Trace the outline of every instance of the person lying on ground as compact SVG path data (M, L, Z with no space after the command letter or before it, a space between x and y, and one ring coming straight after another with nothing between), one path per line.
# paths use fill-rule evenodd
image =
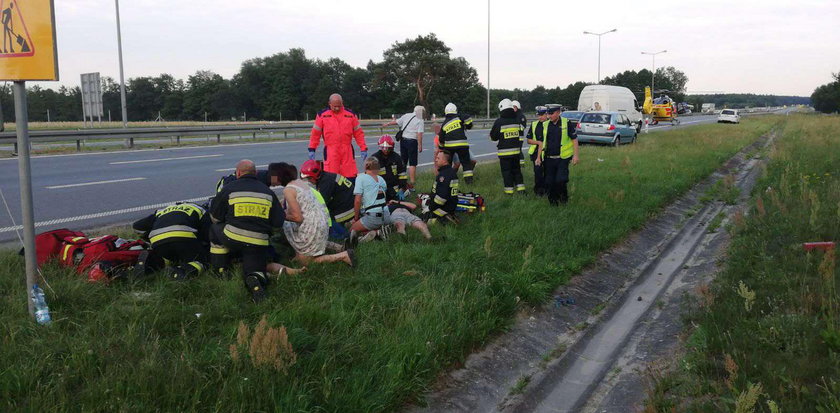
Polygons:
M331 254L327 254L328 245L334 252L344 248L328 241L330 219L328 215L326 206L319 201L320 194L307 180L297 179L297 167L286 163L280 163L278 169L271 172L281 186L286 210L286 220L283 226L283 231L288 242L295 249L295 260L304 264L315 263L344 262L352 267L356 265L355 252L351 249Z
M357 241L366 241L378 236L385 236L387 232L382 229L387 225L391 224L390 213L387 208L386 197L385 193L387 189L385 179L379 175L380 169L379 161L376 157L372 156L366 159L364 163L365 170L363 174L357 176L354 192L355 196L354 221L351 227L351 244ZM364 239L356 238L362 234L366 234Z
M421 232L424 237L428 240L433 239L425 222L419 217L412 212L417 208L416 204L410 202L393 200L388 203L388 209L392 221L397 233L402 235L406 235L406 227L412 227Z

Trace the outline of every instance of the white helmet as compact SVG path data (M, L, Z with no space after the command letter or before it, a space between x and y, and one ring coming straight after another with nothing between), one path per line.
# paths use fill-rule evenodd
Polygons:
M453 103L449 102L445 107L445 114L456 114L457 112L457 106Z
M520 105L519 101L515 100L514 99L511 103L512 106L516 108L517 108L517 110L521 109L521 105Z
M503 110L512 108L512 103L510 99L505 98L501 101L500 101L498 105L499 111L503 111Z

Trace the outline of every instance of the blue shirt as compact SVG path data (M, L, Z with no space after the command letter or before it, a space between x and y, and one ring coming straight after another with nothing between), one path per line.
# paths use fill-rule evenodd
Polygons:
M382 204L383 207L385 203L386 182L384 178L380 177L373 177L365 173L357 175L354 190L354 195L362 195L362 209L363 211L374 205Z

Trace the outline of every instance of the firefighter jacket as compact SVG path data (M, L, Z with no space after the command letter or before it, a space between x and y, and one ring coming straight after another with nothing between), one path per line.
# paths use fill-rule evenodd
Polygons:
M223 232L228 239L247 245L260 246L269 246L269 236L277 229L281 228L285 219L285 213L281 206L275 193L253 175L245 175L236 180L225 185L213 200L210 209L212 221L224 224Z
M511 107L502 111L500 117L495 120L490 132L490 138L497 143L497 153L500 158L514 156L519 157L521 152L521 138L523 130L515 113Z
M317 189L324 200L331 216L338 222L342 223L354 218L354 202L355 198L353 193L354 183L341 175L328 172L322 172L317 182Z
M133 223L133 227L136 232L143 233L148 238L152 246L162 245L177 241L182 241L188 239L196 239L204 243L207 242L211 223L209 214L201 206L191 203L178 203L158 210L154 213Z
M433 194L429 201L429 211L438 216L443 216L454 213L458 202L459 187L459 183L456 171L449 164L439 168L433 187Z
M444 149L456 149L462 147L469 147L467 136L465 131L473 128L473 120L469 115L459 114L447 114L442 124L438 137L440 147Z
M323 137L325 148L324 153L324 170L328 172L337 173L350 178L355 177L358 173L351 141L355 140L361 151L367 151L367 146L364 139L364 133L356 115L348 109L343 108L336 113L329 109L322 110L317 116L311 131L309 149L314 151L319 146L321 137Z
M396 192L407 187L407 176L405 164L403 163L402 158L392 150L387 156L380 150L372 155L379 161L380 167L379 175L385 179L387 189L386 196L388 200L395 199Z
M522 134L520 136L520 142L524 142L525 136L525 131L527 127L527 119L523 111L521 109L515 112L519 123L521 127Z

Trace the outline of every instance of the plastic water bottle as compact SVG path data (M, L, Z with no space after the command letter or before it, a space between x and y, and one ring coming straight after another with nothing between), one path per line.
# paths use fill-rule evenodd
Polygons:
M31 294L31 298L35 307L35 317L37 322L42 325L47 325L51 323L51 318L48 306L47 307L44 291L36 284L34 283Z

